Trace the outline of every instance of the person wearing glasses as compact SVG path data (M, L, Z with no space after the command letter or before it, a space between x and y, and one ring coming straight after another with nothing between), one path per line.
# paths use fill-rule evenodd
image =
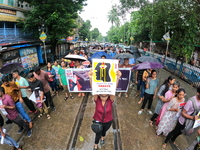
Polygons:
M93 95L93 98L96 105L95 110L94 117L93 115L94 122L98 122L102 124L103 129L100 133L96 133L95 137L95 141L94 148L93 150L98 150L98 145L99 141L102 146L105 145L105 136L107 131L110 127L112 123L113 118L112 111L112 105L114 101L115 97L115 95L103 94L99 94L101 95ZM121 76L121 72L119 71L116 72L117 78L117 84L115 85L118 85L118 81ZM92 72L91 70L88 74L88 77L89 75L91 86L92 84Z

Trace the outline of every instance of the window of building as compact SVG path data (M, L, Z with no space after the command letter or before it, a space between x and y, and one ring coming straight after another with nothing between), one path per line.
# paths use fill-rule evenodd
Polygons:
M0 0L0 4L5 4L4 0Z
M0 28L4 28L4 22L0 22Z
M6 24L6 28L14 28L14 23L8 22Z
M8 5L10 6L14 6L14 0L8 0Z

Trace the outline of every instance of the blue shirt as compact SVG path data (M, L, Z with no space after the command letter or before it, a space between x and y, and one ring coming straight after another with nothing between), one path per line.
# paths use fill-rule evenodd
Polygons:
M158 87L159 81L160 80L156 79L154 80L150 78L149 84L149 88L144 91L149 94L153 94L154 96L155 89Z
M112 58L117 54L114 52L110 52L109 56L110 55Z
M129 64L131 64L131 65L136 63L136 62L135 58L130 58L129 60Z
M22 77L20 77L20 80L15 79L17 80L15 81L19 83L16 85L21 86L29 86L29 85L26 79ZM26 94L27 90L28 89L20 89L21 93L22 93L22 97L27 97L27 92Z

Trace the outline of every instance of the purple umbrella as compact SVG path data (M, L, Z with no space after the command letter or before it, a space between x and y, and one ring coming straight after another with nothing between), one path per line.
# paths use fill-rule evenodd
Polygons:
M150 69L156 69L165 67L161 64L156 62L145 62L138 64L132 68L134 69L132 70L137 70Z
M22 72L24 69L21 65L20 63L7 63L4 65L3 66L0 70L1 73L3 74L7 74L11 73L16 70L19 70L17 71Z

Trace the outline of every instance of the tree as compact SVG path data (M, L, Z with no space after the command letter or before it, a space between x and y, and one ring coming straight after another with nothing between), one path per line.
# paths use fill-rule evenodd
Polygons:
M100 34L99 30L97 29L99 28L95 28L91 31L91 35L92 39L97 40L97 38Z
M82 26L81 26L79 30L79 34L82 38L83 36L83 40L86 40L84 39L89 38L90 34L90 30L92 26L91 27L91 22L88 20L85 21L87 22L84 22Z
M77 12L82 10L82 6L85 5L84 2L86 0L77 0L79 1L71 0L45 0L26 0L33 8L29 11L28 12L24 12L26 19L24 20L20 20L20 25L22 25L25 31L29 31L31 29L35 29L35 32L39 32L36 30L43 25L44 25L47 36L50 42L52 47L51 46L52 53L55 53L55 48L59 40L68 36L72 34L73 28L77 27L76 22L76 20L75 20L78 16Z
M120 21L118 16L119 16L118 12L117 7L116 5L113 5L111 10L109 12L107 18L109 23L110 21L113 27L114 23L118 28L120 25Z

